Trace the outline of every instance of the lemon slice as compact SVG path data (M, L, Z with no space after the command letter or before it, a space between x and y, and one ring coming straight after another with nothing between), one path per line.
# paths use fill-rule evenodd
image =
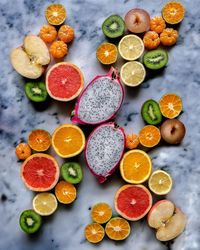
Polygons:
M133 62L128 62L126 63L122 66L120 74L121 78L125 85L133 87L140 85L144 80L146 75L146 71L142 63L135 61L131 61Z
M33 208L35 211L37 213L42 216L47 216L53 214L57 208L58 203L56 198L54 194L46 192L42 193L40 193L35 196L32 203L33 204Z
M123 58L126 60L135 60L137 59L143 54L144 50L144 44L142 40L142 39L135 35L126 35L120 40L118 48L120 54L122 58Z
M154 171L150 177L148 183L150 190L154 193L158 195L164 195L168 194L171 190L173 184L171 176L166 172L162 170L156 170L158 171Z

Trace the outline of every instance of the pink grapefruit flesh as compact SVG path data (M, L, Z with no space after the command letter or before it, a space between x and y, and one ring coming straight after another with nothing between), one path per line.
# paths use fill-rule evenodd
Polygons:
M56 161L53 157L46 154L39 153L31 155L29 158L26 159L21 168L21 176L23 181L27 188L28 188L33 191L46 191L50 190L55 186L58 181L59 177L59 167Z
M75 98L79 95L83 88L84 84L83 76L81 70L75 65L71 63L66 62L56 63L53 67L52 66L49 70L46 77L46 87L49 94L52 98L61 101L69 101Z
M123 185L117 192L115 196L115 208L118 213L123 217L131 221L136 221L142 218L147 214L150 209L152 205L152 198L151 194L148 190L147 188L142 185Z

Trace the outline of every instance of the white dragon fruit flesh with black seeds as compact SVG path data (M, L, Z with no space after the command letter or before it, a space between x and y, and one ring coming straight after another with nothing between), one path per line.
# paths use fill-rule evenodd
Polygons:
M85 156L87 164L92 174L96 176L100 183L103 183L114 171L118 165L123 155L125 142L125 137L123 129L119 127L114 123L109 123L103 124L94 129L90 135L87 142L85 152Z
M82 93L79 98L75 106L75 110L74 115L71 121L83 124L93 124L93 125L102 123L112 119L120 108L122 104L124 96L124 91L119 79L117 71L113 68L111 68L107 75L99 76L95 77L88 85Z

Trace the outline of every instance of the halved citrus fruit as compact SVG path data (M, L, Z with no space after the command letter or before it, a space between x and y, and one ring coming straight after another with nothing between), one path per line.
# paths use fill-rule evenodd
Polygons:
M185 10L184 7L181 2L171 1L173 2L170 2L166 3L162 10L162 15L165 21L170 24L176 24L180 23L183 19L185 14Z
M104 228L99 224L97 223L90 223L92 224L88 224L85 228L85 236L87 240L91 243L99 243L104 238L105 234Z
M92 208L91 213L92 220L97 223L102 224L107 223L105 222L109 221L112 216L112 208L106 203L99 203L95 204Z
M117 54L118 54L117 48L114 44L110 43L105 43L101 44L97 49L96 54L97 59L103 64L108 65L116 62L117 58Z
M59 62L61 63L57 63L48 70L46 77L46 85L47 91L52 98L57 100L60 101L69 101L74 99L79 95L82 90L84 86L84 82L83 75L80 69L75 65L71 63L67 62Z
M110 239L118 241L118 240L122 240L126 239L129 235L131 230L129 223L125 219L118 217L113 217L106 225L105 230L106 234Z
M156 126L152 125L146 125L140 130L139 134L139 138L140 144L146 147L150 148L155 146L160 142L161 136L160 131Z
M182 102L181 98L177 95L173 93L168 93L164 95L163 95L159 102L160 109L163 116L167 118L172 119L176 117L181 113L182 109Z
M149 211L152 205L152 196L148 189L145 186L141 185L123 185L117 192L115 196L115 208L118 213L123 217L131 221L136 221L144 217Z
M123 58L126 60L135 60L137 59L143 54L144 50L144 44L141 38L135 35L130 34L132 35L127 35L122 38L119 43L118 48L120 54L122 58Z
M120 172L122 177L126 182L134 184L137 184L145 182L149 177L151 173L152 169L152 163L150 158L148 154L141 150L134 149L125 153L120 163Z
M130 134L126 135L126 148L129 149L134 149L138 147L139 143L139 139L137 135L132 133L133 134Z
M56 185L55 190L55 194L59 202L65 204L69 204L73 202L76 198L76 189L74 185L65 181L61 181Z
M52 4L48 6L45 11L45 16L49 24L54 25L60 25L65 21L66 17L66 10L64 6L60 4Z
M77 155L81 153L85 146L85 136L83 132L78 126L71 124L64 124L55 129L52 136L52 145L56 153L60 156L64 158L69 158Z
M135 61L131 61L133 62L128 62L123 65L121 69L120 74L122 80L124 84L128 86L133 87L140 85L144 80L146 75L146 71L142 63Z
M56 184L58 182L60 169L59 168L58 164L55 159L51 156L46 154L41 153L37 153L32 155L26 159L21 168L21 177L26 187L33 191L40 191L38 192L51 190Z
M42 152L48 150L51 144L51 137L49 132L45 130L41 129L37 129L32 131L31 132L28 137L28 143L30 147L34 150L38 152Z
M54 194L46 192L42 193L39 193L34 197L32 202L33 208L35 212L42 216L47 216L52 214L56 211L58 203L56 198Z
M150 190L154 193L158 195L164 195L168 194L171 190L173 184L171 176L166 172L162 170L157 170L153 172L148 181L148 183Z

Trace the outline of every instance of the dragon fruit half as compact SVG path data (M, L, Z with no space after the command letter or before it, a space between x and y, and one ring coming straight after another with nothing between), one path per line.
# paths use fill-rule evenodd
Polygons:
M122 104L124 96L124 90L120 81L119 76L116 69L112 67L107 75L97 76L93 79L83 91L78 100L75 106L74 116L72 118L72 122L83 124L89 124L94 125L102 123L114 118L117 112L120 108Z
M118 127L115 123L111 122L100 125L93 130L88 139L86 145L85 152L85 156L87 165L94 176L96 176L100 183L103 183L114 171L118 165L123 155L125 142L125 137L124 133L123 128Z

